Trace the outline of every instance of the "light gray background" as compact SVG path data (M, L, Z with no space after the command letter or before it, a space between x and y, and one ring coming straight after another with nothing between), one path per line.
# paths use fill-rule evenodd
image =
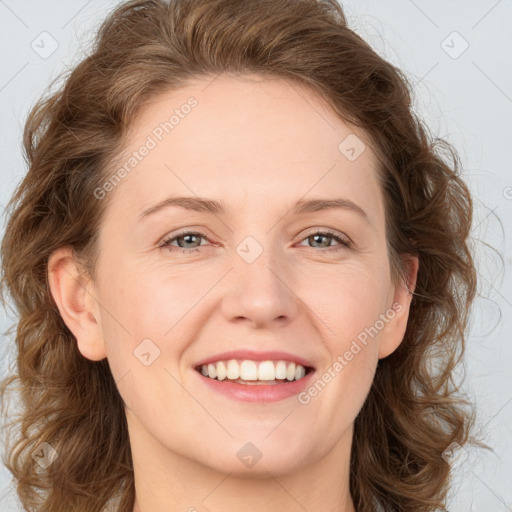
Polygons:
M478 420L487 441L495 449L495 454L479 450L460 451L452 461L456 475L449 504L450 512L512 512L512 445L510 441L512 417L512 283L510 275L512 248L510 237L512 214L512 0L349 0L342 2L352 28L371 44L380 54L406 72L415 85L415 109L428 124L433 133L455 144L460 153L467 179L476 198L476 217L472 234L478 251L480 286L475 306L466 358L466 378L463 389L477 401ZM94 28L117 1L81 0L28 1L0 0L0 211L3 231L5 221L3 207L26 170L21 154L21 132L28 109L54 77L80 60L80 49L85 48ZM0 510L20 510L10 486L10 474L0 469ZM7 361L12 359L12 342L2 334L2 370L5 375ZM4 312L0 312L0 328L2 332L14 321ZM503 263L487 246L488 242L503 254Z

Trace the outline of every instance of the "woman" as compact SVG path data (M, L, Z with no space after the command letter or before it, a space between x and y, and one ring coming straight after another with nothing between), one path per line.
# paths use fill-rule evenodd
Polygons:
M469 309L475 294L476 274L468 243L473 201L460 175L456 151L441 141L434 143L412 111L408 80L347 27L341 7L333 0L236 1L232 0L136 0L119 5L100 28L92 53L71 72L60 90L38 103L26 122L24 144L30 168L10 203L10 216L2 246L3 285L20 313L17 331L18 373L3 385L18 381L22 399L21 432L9 446L7 465L17 480L19 497L26 510L64 511L233 510L417 511L445 510L451 455L469 441L475 412L453 384L453 371L462 356ZM441 156L444 148L453 156L449 163Z

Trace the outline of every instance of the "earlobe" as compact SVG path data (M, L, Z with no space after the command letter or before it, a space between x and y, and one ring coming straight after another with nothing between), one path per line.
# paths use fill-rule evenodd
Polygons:
M408 255L403 256L407 271L406 276L407 283L400 279L394 290L394 294L391 309L392 307L393 313L389 312L390 320L381 333L381 338L379 348L379 359L383 359L395 351L402 342L405 334L409 317L410 308L416 284L419 265L419 261L418 256Z
M97 361L106 358L106 351L101 329L99 304L95 298L92 281L79 270L70 247L58 248L51 254L48 263L48 280L51 294L59 310L61 316L66 325L76 338L78 347L82 355L91 360Z

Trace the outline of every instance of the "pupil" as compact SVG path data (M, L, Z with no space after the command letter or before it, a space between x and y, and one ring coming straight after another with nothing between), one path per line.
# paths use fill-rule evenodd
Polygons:
M187 234L189 235L185 235L181 237L181 238L185 240L188 239L195 237L197 236L195 235ZM185 241L185 244L190 243L190 242ZM181 244L179 245L183 247L183 245Z
M315 239L315 241L319 241L316 239L321 238L327 239L330 238L324 235L319 234L317 235L313 235L313 239ZM322 245L325 246L325 244Z

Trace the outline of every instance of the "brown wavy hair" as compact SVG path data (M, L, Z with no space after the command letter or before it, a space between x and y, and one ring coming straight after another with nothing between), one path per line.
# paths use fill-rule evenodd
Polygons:
M29 170L8 204L8 221L1 247L2 267L2 301L8 291L19 317L13 338L17 349L16 369L1 383L2 411L8 390L14 383L21 409L9 426L15 437L8 441L4 462L17 481L17 492L25 510L99 512L114 503L118 512L132 512L134 504L134 475L124 406L106 360L92 362L81 355L72 334L63 321L49 290L47 267L49 256L56 249L68 245L93 278L98 230L109 198L97 201L93 192L109 178L132 120L156 96L184 86L193 79L229 75L255 74L297 82L322 95L340 118L363 130L380 162L379 174L385 199L388 248L394 283L404 275L403 256L410 254L419 257L419 271L404 340L395 352L379 361L371 390L355 422L350 468L350 490L357 512L372 512L378 503L384 510L406 512L445 511L451 469L442 454L452 443L485 445L472 436L476 413L474 405L463 396L453 374L463 357L471 304L475 296L477 280L469 239L473 210L471 194L461 177L459 156L445 140L433 138L411 108L412 86L406 75L382 58L349 27L337 0L137 0L120 3L101 25L88 55L73 69L62 75L58 90L48 90L27 115L22 145ZM58 452L58 459L43 471L30 455L45 441Z

